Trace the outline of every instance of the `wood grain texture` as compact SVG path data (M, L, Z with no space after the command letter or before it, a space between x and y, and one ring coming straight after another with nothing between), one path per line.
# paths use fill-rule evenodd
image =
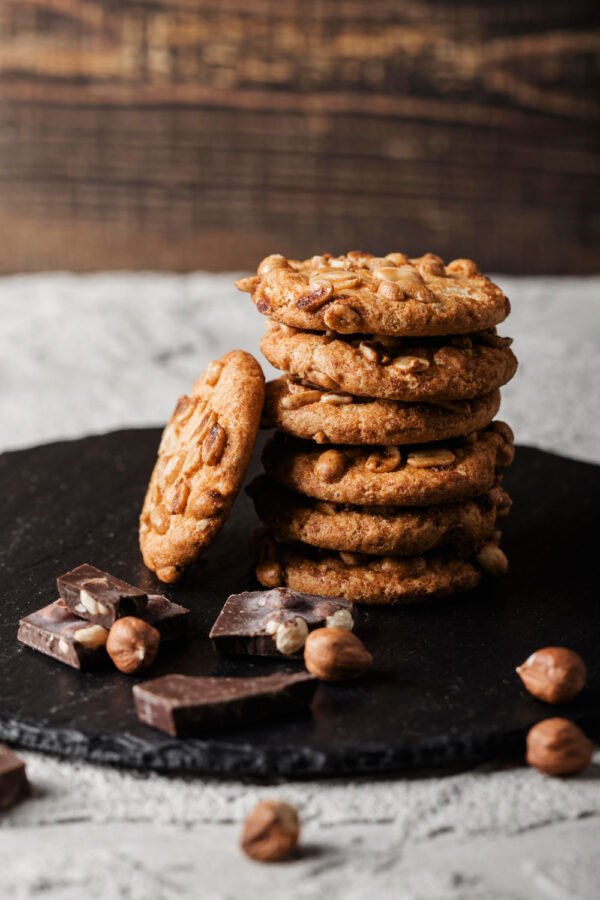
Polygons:
M475 257L485 268L519 272L596 272L600 229L598 62L600 39L593 26L597 3L581 0L492 0L486 3L421 0L251 0L0 0L0 271L49 269L154 268L184 270L252 267L260 257L275 250L294 256L360 247L378 252L396 249Z

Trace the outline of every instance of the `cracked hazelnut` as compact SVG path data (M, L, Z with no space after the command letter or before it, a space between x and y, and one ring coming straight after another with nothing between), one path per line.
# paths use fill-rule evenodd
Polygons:
M160 634L158 630L137 617L129 616L117 620L111 627L106 644L107 651L116 667L122 672L130 674L147 669L154 663L158 652L160 641Z
M547 775L560 776L578 773L588 766L591 761L593 753L593 745L579 727L569 720L557 717L543 720L532 727L527 736L526 762Z
M537 698L548 703L563 703L571 701L580 693L586 682L586 666L578 654L564 647L546 647L534 652L516 670L528 691Z
M314 630L308 636L305 644L304 659L307 670L317 678L327 681L341 681L357 677L361 675L368 670L372 663L372 657L358 637L343 627L326 627Z
M277 650L284 655L291 655L297 652L303 648L308 634L308 626L305 620L301 617L296 617L292 622L277 622L272 620L267 623L266 631L274 636Z
M265 800L256 805L245 821L241 841L242 850L251 858L260 862L280 862L291 858L296 854L300 831L299 817L294 807L282 801Z

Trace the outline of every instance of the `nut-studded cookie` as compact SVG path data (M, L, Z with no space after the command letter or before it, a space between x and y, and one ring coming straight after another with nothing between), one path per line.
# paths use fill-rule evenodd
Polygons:
M496 390L486 395L467 400L438 403L407 403L400 401L355 397L300 384L288 375L268 383L266 391L265 424L276 426L287 434L321 443L356 445L366 444L401 445L438 441L466 434L486 427L497 413L500 405L500 392Z
M511 504L508 494L498 485L479 497L461 502L420 508L370 507L346 505L316 500L285 489L265 476L260 476L247 488L253 498L258 515L278 542L289 543L299 542L324 549L378 555L417 556L437 548L452 549L462 555L471 553L492 537L499 521L507 515Z
M270 587L286 586L297 591L318 593L324 596L338 596L357 603L386 605L413 602L424 599L440 597L472 589L478 585L482 576L482 568L475 558L463 558L435 552L427 556L407 557L389 556L377 557L317 550L303 545L276 545L269 537L262 545L262 556L256 567L256 577L261 584Z
M239 289L250 293L258 310L279 322L302 329L337 332L343 334L372 333L403 336L464 334L488 329L503 321L510 312L509 302L501 290L482 274L473 260L457 259L446 265L441 258L431 253L412 259L401 253L391 253L382 258L361 251L352 251L338 258L327 254L302 261L287 259L277 253L268 257L259 264L256 276L239 280L236 284Z
M263 458L266 471L273 479L291 489L317 499L362 506L426 506L459 501L485 493L495 485L499 471L509 466L514 458L513 434L510 428L503 422L494 422L486 430L439 445L403 448L395 447L347 447L317 448L313 444L278 434L266 446Z
M381 335L346 336L302 331L273 322L262 340L261 350L272 365L308 383L333 392L404 401L447 401L469 399L492 392L510 380L516 372L517 360L510 348L511 339L498 336L492 331L445 338L392 338Z
M235 349L218 361L212 362L195 384L190 395L181 397L162 437L156 464L151 477L140 519L140 545L145 564L164 582L175 582L213 540L225 521L243 481L254 447L264 400L264 378L261 367L251 354Z

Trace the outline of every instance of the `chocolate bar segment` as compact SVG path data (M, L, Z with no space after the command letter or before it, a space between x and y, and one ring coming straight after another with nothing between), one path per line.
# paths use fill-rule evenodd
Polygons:
M227 678L168 675L133 686L133 693L138 718L146 724L175 737L187 737L215 730L276 717L284 717L309 706L319 681L307 672L293 674L275 674L264 677Z
M109 628L118 618L131 615L142 616L147 604L147 593L116 578L111 575L88 564L84 564L61 576L57 580L59 595L74 614L91 622Z
M0 810L8 809L28 794L29 788L24 761L19 758L4 744L0 744Z
M72 614L61 599L21 619L17 636L19 641L33 649L79 670L87 670L95 668L106 659L105 645L109 631L102 626L90 623Z
M161 641L168 641L183 637L187 631L190 613L189 609L173 602L162 595L148 595L148 601L145 611L139 616L158 630L161 636Z
M328 598L316 595L297 592L284 588L277 588L272 590L240 593L229 597L211 630L210 634L216 649L223 653L265 656L302 656L303 645L288 653L285 641L279 640L279 648L284 647L284 653L278 648L278 635L279 625L290 626L298 619L302 619L306 624L305 632L332 624L353 628L357 617L355 605L342 598ZM301 637L296 643L301 643Z

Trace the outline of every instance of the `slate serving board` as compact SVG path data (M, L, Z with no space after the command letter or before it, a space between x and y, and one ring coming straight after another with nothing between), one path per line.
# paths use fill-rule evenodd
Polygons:
M363 609L360 633L375 656L375 669L361 682L336 686L320 685L311 716L192 740L173 740L136 722L130 691L135 679L111 670L83 675L16 643L18 618L56 598L55 576L82 562L92 563L143 587L158 589L194 610L190 640L180 646L165 647L152 676L170 672L239 675L294 667L298 664L219 659L206 636L227 594L254 586L247 543L256 521L250 500L242 494L230 522L204 560L181 585L162 589L142 564L137 545L137 516L160 436L158 429L124 431L0 455L0 622L0 739L25 747L122 766L228 776L295 777L391 772L403 769L470 764L490 758L510 758L522 754L525 731L535 720L562 713L580 722L592 735L600 733L600 613L596 522L600 501L600 468L528 448L519 448L516 464L505 479L515 505L505 527L505 545L512 571L504 580L488 581L472 594L392 609ZM535 647L559 643L579 651L590 665L589 687L567 709L549 707L526 694L513 670Z

